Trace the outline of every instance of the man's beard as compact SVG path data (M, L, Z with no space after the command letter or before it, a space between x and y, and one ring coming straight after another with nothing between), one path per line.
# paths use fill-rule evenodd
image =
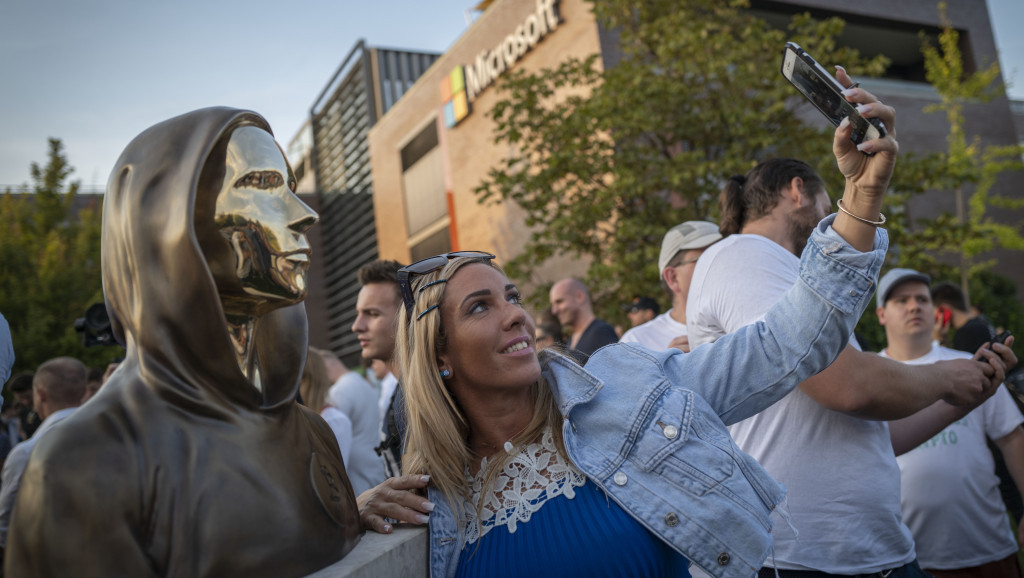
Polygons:
M801 256L809 238L814 229L822 218L817 213L813 205L808 207L802 207L786 215L787 224L794 250L795 256Z

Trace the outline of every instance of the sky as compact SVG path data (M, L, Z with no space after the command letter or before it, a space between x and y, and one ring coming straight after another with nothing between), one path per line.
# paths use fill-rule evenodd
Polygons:
M135 135L157 122L200 107L223 105L254 110L265 117L285 148L307 117L309 109L338 66L361 37L371 46L443 52L466 30L475 0L292 0L285 2L254 0L4 0L0 9L0 190L30 182L30 163L46 163L47 137L61 138L70 165L76 169L71 176L87 189L102 189L121 151ZM988 0L1005 81L1011 82L1010 97L1024 100L1024 36L1017 31L1024 22L1024 0Z

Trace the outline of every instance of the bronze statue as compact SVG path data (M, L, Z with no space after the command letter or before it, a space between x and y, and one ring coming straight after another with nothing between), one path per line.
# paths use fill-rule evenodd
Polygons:
M126 359L97 395L38 444L24 477L8 540L6 571L9 576L91 576L258 577L303 576L341 559L361 536L356 504L333 433L320 417L294 402L307 346L307 320L303 304L310 251L304 234L318 217L294 195L294 176L266 121L254 112L212 107L176 117L147 129L127 146L110 178L104 203L102 254L103 289L115 333L127 349Z

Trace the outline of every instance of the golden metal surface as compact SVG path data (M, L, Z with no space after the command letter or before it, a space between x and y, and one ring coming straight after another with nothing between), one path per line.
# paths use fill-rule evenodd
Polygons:
M35 448L25 472L4 554L8 576L156 576L202 578L305 576L340 559L357 544L361 531L356 502L333 431L321 418L294 401L307 349L306 278L311 250L304 234L318 217L295 196L293 175L264 118L249 111L219 107L197 110L152 126L129 143L112 171L103 205L102 265L104 294L113 332L126 347L125 359L97 395L70 415Z
M227 146L225 174L222 187L217 197L214 220L222 235L228 242L235 260L233 269L246 296L221 291L226 313L230 315L259 315L270 309L305 299L310 250L305 234L319 216L295 195L295 178L282 150L270 134L258 127L244 126L233 131Z

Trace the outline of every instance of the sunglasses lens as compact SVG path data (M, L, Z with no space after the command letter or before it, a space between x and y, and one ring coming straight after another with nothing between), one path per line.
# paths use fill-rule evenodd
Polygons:
M495 255L489 253L477 251L458 251L435 256L424 259L398 270L398 277L400 289L408 313L410 316L415 302L412 287L412 276L417 275L425 275L442 268L452 259L461 257L494 259Z

